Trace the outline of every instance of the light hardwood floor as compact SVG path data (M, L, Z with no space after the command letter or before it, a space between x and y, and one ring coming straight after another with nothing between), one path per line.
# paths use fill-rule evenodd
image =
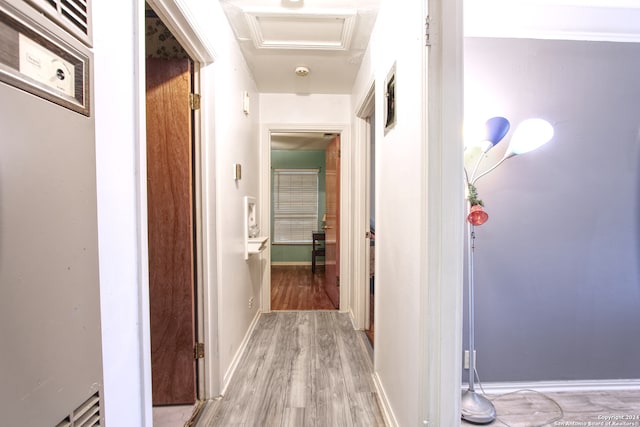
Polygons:
M197 423L198 427L213 426L292 426L298 427L385 426L378 404L371 377L372 369L371 361L367 353L363 335L354 330L347 314L330 311L300 311L296 312L274 312L262 315L251 338L247 349L222 400L204 409Z
M528 391L501 396L490 396L494 401L499 419L485 426L492 427L576 426L617 426L640 427L640 391L622 390L616 391L598 391L547 393L543 396L535 392ZM183 427L189 418L191 407L162 407L154 409L154 427ZM552 402L548 398L554 399L560 406L561 410ZM476 426L463 421L461 426ZM207 409L210 418L213 406Z
M487 395L493 401L497 414L497 419L493 422L484 426L495 427L574 426L615 426L640 427L640 390L595 391L575 392L543 393L527 390L503 395ZM477 425L462 421L462 426L470 426Z
M384 426L371 379L372 366L366 339L352 328L348 315L334 311L287 311L262 315L251 338L247 349L223 398L206 404L196 421L196 427L258 426L262 427L283 426L307 427ZM498 417L489 427L586 426L615 426L640 427L640 390L602 391L550 393L541 394L530 390L503 395L488 395L495 405ZM154 408L154 425L169 427L183 427L192 408L184 407ZM462 421L461 426L466 427L475 425Z
M271 273L271 306L272 310L336 310L328 296L324 288L325 280L324 267L317 268L315 273L312 273L311 266L272 266Z

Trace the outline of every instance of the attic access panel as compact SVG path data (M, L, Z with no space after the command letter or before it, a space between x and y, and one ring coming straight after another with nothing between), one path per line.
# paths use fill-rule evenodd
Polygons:
M350 46L357 12L350 10L332 12L311 12L294 14L290 13L279 13L255 11L246 11L246 18L254 44L259 49L290 49L313 50L347 50Z
M0 2L0 80L17 88L55 103L86 116L90 116L89 99L89 55L77 49L21 12L7 4Z

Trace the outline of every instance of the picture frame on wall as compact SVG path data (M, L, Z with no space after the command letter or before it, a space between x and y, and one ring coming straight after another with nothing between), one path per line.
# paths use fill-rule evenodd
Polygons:
M385 92L384 94L385 98L384 103L384 123L385 125L384 130L385 134L391 130L396 125L396 63L394 63L386 78L384 88Z

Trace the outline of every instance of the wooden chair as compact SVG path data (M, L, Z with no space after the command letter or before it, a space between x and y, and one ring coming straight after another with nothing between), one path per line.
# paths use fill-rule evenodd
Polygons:
M315 273L316 265L316 259L319 257L325 257L325 232L312 232L312 273Z

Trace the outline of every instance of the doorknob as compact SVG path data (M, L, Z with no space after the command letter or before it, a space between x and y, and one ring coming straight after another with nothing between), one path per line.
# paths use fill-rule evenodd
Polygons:
M370 238L371 236L371 235L370 231L366 231L365 234L365 238Z

